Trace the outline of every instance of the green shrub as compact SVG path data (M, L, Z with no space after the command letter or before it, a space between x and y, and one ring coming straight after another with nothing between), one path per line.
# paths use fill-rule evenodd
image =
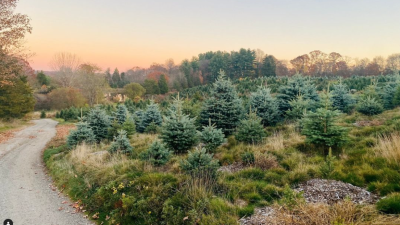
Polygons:
M201 142L205 145L204 147L210 152L215 152L215 148L216 150L224 141L224 137L225 137L221 129L217 129L215 126L211 125L207 126L203 126L203 130L200 132L198 132L199 137Z
M111 144L109 151L110 153L114 153L119 152L124 154L128 153L132 153L133 148L130 143L129 140L126 135L126 131L122 130L120 130L114 140Z
M253 152L244 152L241 156L241 157L243 164L248 165L253 165L255 161L255 157Z
M246 143L251 144L256 144L261 142L262 140L266 135L266 133L261 123L261 118L257 117L257 115L253 113L250 113L247 119L241 121L238 127L236 136L236 140Z
M205 148L197 148L194 150L189 152L187 159L181 161L180 164L181 169L185 172L189 174L203 176L201 175L206 175L215 176L217 170L219 166L218 160L213 159L213 154L211 154L207 153Z
M67 146L70 148L72 148L79 144L83 143L84 142L88 144L92 144L96 142L95 136L92 130L88 125L87 123L82 122L77 124L77 129L70 132L70 133L67 138Z
M40 116L40 118L46 118L46 112L43 110L42 109Z
M257 203L263 198L260 196L261 195L255 192L251 193L248 193L243 195L243 198L249 202L251 204Z
M152 143L152 144L147 151L143 152L139 155L142 160L148 161L154 165L158 166L166 164L169 160L171 156L172 152L167 149L164 144L161 143L157 140Z
M400 214L400 193L395 193L390 195L385 198L381 199L380 201L376 203L377 209L382 212L390 214Z
M368 96L364 99L361 99L357 106L356 110L361 113L368 116L375 115L382 113L384 109L383 108L382 104L375 99Z
M159 131L159 126L157 126L157 125L154 121L152 122L145 128L144 133L151 134L157 134Z

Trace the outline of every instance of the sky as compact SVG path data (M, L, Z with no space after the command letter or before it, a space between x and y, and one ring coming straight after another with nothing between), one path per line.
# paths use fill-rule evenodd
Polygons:
M103 70L117 68L122 71L138 66L147 67L153 63L164 63L166 59L173 58L176 64L206 51L230 51L242 48L259 49L280 59L291 59L314 50L320 50L326 53L337 52L346 56L362 58L380 55L386 57L391 54L400 52L400 1L395 0L203 0L162 0L19 0L16 12L27 14L31 19L33 33L26 36L26 44L35 55L30 61L34 70L50 70L50 61L56 52L68 52L78 55L84 62L97 63Z

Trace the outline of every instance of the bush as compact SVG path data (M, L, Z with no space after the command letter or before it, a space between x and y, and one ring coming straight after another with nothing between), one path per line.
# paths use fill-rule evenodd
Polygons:
M130 143L129 140L126 135L126 131L122 130L121 130L119 131L118 132L118 136L116 136L114 141L112 142L110 147L109 150L110 153L114 153L118 152L126 154L127 153L131 153L133 149L133 148Z
M255 113L251 113L248 115L248 119L243 120L241 121L236 135L236 139L239 141L244 142L250 144L256 144L262 141L262 140L266 135L265 131L261 123L261 119L254 114Z
M206 175L215 176L217 170L219 166L219 164L218 160L213 159L213 154L206 153L206 149L204 148L197 148L194 150L189 152L187 159L181 161L180 164L181 169L185 172L189 174L203 176L201 175Z
M248 165L253 165L255 162L255 157L253 153L254 152L244 152L241 156L241 157L243 164Z
M332 101L332 105L334 109L339 110L345 113L349 113L352 109L355 102L354 98L352 96L349 91L349 88L344 84L341 83L333 86L333 90L331 92L331 96L330 100Z
M95 136L92 130L88 125L87 123L78 123L77 125L77 129L70 132L70 133L67 138L67 146L70 148L72 148L79 144L83 143L84 142L88 144L90 144L95 143L96 139L95 140Z
M148 161L154 165L158 166L166 164L169 160L172 154L172 152L167 149L164 144L163 144L156 140L152 144L148 150L140 154L140 158L143 160Z
M40 118L46 118L46 112L43 110L42 109L40 116Z
M225 137L221 129L217 129L215 126L211 125L207 126L204 126L202 131L197 133L199 134L200 140L206 146L204 146L208 152L214 152L224 141L224 137Z
M382 104L375 99L368 96L364 99L361 100L357 106L357 111L365 115L371 116L372 115L376 115L382 113L384 109L383 108Z
M390 195L385 198L380 200L376 205L378 210L389 214L400 214L400 193L395 193Z

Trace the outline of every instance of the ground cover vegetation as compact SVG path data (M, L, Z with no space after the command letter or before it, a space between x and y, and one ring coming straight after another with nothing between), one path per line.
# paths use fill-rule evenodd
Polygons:
M300 224L375 224L379 220L391 222L398 221L398 217L389 215L399 213L397 201L400 191L400 149L399 145L400 119L396 92L399 86L399 75L340 79L326 78L311 78L299 74L289 78L275 78L232 81L222 72L212 85L186 89L185 94L173 95L158 101L128 101L114 105L99 105L88 108L86 113L77 113L76 121L82 120L64 141L50 146L44 153L46 163L57 184L65 188L65 192L78 201L101 224L238 224L240 218L250 216L260 208L268 206L279 209L271 221L289 223L288 217L295 215ZM353 211L340 211L340 205L323 205L315 206L304 202L302 195L294 191L297 185L315 178L338 180L363 188L383 198L375 204L340 203ZM316 222L312 220L317 206L328 213L326 219ZM365 83L361 88L352 90L349 86L356 86L358 79ZM247 92L245 86L252 86ZM123 126L129 121L130 126ZM129 127L131 134L127 135Z

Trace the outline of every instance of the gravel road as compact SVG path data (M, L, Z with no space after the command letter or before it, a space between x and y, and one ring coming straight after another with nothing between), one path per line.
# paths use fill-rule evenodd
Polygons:
M55 127L58 122L48 119L32 121L36 124L16 133L14 138L0 145L0 225L6 219L12 219L15 225L73 225L94 224L83 217L85 216L79 213L73 214L73 208L69 205L71 201L58 192L55 188L51 186L52 182L50 177L45 174L45 168L42 162L42 151L47 143L56 133Z

